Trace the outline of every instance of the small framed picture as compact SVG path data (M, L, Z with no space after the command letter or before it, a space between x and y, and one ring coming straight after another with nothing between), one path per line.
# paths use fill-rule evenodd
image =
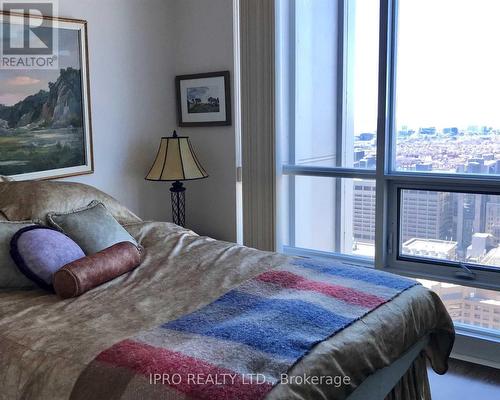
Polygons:
M216 126L231 125L231 101L230 90L229 71L176 76L177 105L178 111L178 125L187 127L204 126Z

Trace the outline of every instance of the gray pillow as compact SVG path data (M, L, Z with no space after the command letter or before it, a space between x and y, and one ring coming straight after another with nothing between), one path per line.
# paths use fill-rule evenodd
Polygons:
M10 288L8 289L17 288L25 288L34 286L33 282L29 280L26 276L19 271L10 254L10 243L12 238L17 232L23 228L34 225L34 223L30 221L18 222L12 222L0 221L0 289Z
M50 224L63 232L77 243L87 255L92 255L117 243L127 241L132 243L137 246L138 245L134 238L120 225L103 204L97 201L92 201L87 207L75 210L65 213L50 213L46 216Z

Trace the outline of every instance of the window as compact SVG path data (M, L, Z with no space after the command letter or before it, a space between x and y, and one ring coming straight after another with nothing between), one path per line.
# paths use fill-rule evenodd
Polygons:
M286 5L282 1L283 7L287 7L294 34L288 38L294 57L290 64L291 72L295 77L292 90L293 99L290 105L294 111L293 121L294 133L290 139L291 160L295 165L375 169L376 161L377 100L378 82L377 68L378 62L378 14L379 0L363 0L361 8L356 0L345 3L338 0L295 0ZM344 63L339 63L339 54L343 54ZM341 26L331 22L339 21ZM336 40L324 40L327 38L335 38Z
M294 225L289 227L290 234L284 244L289 248L314 250L320 252L337 253L373 259L375 251L375 190L375 180L308 176L293 176L294 190L292 194L294 201L290 218Z
M424 279L441 295L453 290L454 295L445 302L455 321L473 331L500 329L489 316L500 314L500 166L500 74L500 53L495 51L500 33L500 2L491 0L382 0L277 0L277 111L277 142L278 248L292 254L353 258L380 269Z
M278 178L280 190L281 214L278 242L286 251L295 253L309 251L358 257L372 261L375 254L376 148L377 136L379 0L363 0L361 8L357 1L309 0L277 1L279 21L277 25L285 27L281 33L281 47L277 62L280 75L277 79L285 95L280 98L278 117L281 134L277 141L280 151L278 155L284 174ZM284 80L283 75L292 78Z
M500 267L500 248L499 244L500 234L500 196L476 193L456 192L447 192L432 190L414 190L402 189L399 193L399 224L400 228L399 237L399 258L422 258L442 262L464 262L470 264L476 264L496 268Z
M396 74L395 129L393 133L395 141L395 156L391 159L393 168L398 171L408 171L458 174L500 174L500 118L497 94L500 89L500 81L497 77L500 66L500 55L495 51L500 33L498 18L500 7L499 1L483 0L398 0L398 7L396 59Z
M383 150L386 166L382 179L377 180L377 186L387 190L384 224L389 245L376 247L386 268L415 276L427 276L454 283L499 290L500 285L500 123L496 94L500 88L500 80L496 72L500 67L500 55L492 51L500 34L500 26L493 21L500 13L500 2L488 0L476 0L473 4L467 0L384 0L388 13L382 13L382 25L387 27L386 73L381 82L388 88L384 96L386 124L378 133L386 139L388 146Z

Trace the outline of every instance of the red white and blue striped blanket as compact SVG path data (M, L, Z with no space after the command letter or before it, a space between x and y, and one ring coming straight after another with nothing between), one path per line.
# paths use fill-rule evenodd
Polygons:
M203 308L116 344L99 355L96 360L101 366L100 374L111 373L113 368L119 368L149 381L151 385L162 385L171 393L179 393L179 398L202 399L263 399L285 373L317 344L329 338L407 289L417 284L412 280L366 268L324 263L310 260L297 259L293 263L263 273L244 283Z

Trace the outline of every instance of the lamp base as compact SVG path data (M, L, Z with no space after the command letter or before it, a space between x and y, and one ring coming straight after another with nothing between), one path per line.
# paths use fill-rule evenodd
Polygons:
M185 227L185 191L186 189L180 181L175 181L172 185L170 189L171 194L172 216L174 223L180 226Z

